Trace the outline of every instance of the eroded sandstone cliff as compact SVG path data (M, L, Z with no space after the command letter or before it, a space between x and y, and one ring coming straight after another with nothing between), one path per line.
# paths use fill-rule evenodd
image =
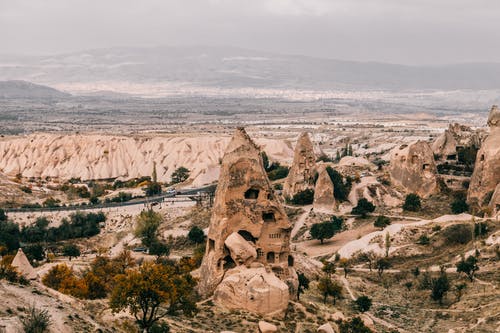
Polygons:
M297 142L294 152L294 159L288 175L283 186L283 194L286 198L290 198L299 192L309 189L314 189L314 181L316 170L316 158L313 145L307 132L303 132L300 136Z

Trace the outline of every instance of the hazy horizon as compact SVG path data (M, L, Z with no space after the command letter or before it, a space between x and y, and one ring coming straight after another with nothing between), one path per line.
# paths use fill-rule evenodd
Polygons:
M419 66L470 63L499 63L500 48L500 21L496 17L500 9L500 3L492 0L481 0L473 2L466 0L418 1L376 0L372 1L358 0L258 0L250 2L241 0L167 0L148 0L138 3L128 0L88 1L80 0L14 1L0 0L0 36L3 44L0 53L12 55L49 55L78 52L86 50L119 47L192 46L230 46L278 54L301 55L311 57L351 61L374 62Z

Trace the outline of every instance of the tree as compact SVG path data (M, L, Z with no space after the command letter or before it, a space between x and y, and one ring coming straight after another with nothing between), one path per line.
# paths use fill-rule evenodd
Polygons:
M462 260L456 264L456 268L458 273L462 272L466 274L472 283L474 279L475 272L479 270L479 266L477 264L477 259L476 257L471 255L466 259L462 258Z
M342 333L372 333L372 330L365 326L363 320L359 317L354 317L347 321L343 320L339 325L339 332Z
M168 256L170 253L170 248L168 244L164 242L157 239L156 239L150 244L149 249L149 254L158 256L159 257L164 256Z
M323 263L322 271L327 274L328 278L329 277L336 272L336 269L335 262L325 261Z
M145 196L152 196L161 194L162 192L161 184L160 184L157 182L149 182L145 190Z
M417 194L411 193L412 194L408 194L405 198L405 201L403 205L403 209L406 211L411 211L415 212L420 210L421 208L421 202L420 198Z
M66 244L63 248L63 255L68 256L70 261L73 257L77 257L81 255L80 250L77 245L71 244Z
M309 280L303 273L299 272L298 275L298 281L297 296L297 300L300 300L300 294L304 293L305 290L309 288Z
M361 215L362 218L366 218L367 214L372 212L375 210L375 206L365 198L362 198L358 200L357 206L352 209L351 213L355 215Z
M316 223L311 226L310 233L312 238L320 241L322 245L324 240L333 237L335 233L342 229L343 219L334 216L331 220L326 222Z
M37 308L33 305L28 308L26 316L20 318L21 323L23 328L23 332L28 333L42 333L49 332L49 328L51 324L51 317L47 309L41 310Z
M8 218L6 213L5 213L4 209L0 208L0 222L8 221L7 220Z
M391 265L389 261L385 258L379 258L376 262L375 266L377 269L379 277L382 277L383 271L391 267Z
M188 234L188 237L190 241L196 244L204 243L205 235L202 229L197 226L193 226L190 230Z
M326 169L334 186L334 196L337 200L342 201L347 200L349 193L351 189L352 183L351 179L348 177L344 178L342 174L332 168L329 165Z
M360 312L365 312L369 310L372 304L372 300L367 296L360 296L355 300L355 304L357 308Z
M344 271L344 276L346 279L348 274L351 270L351 261L346 258L341 258L339 262L341 268L342 267Z
M135 318L139 328L146 332L151 332L151 327L159 320L167 315L174 315L181 312L187 315L192 315L195 310L195 305L193 297L193 291L196 285L195 281L188 272L177 271L175 266L169 265L165 265L146 262L137 269L127 270L125 274L118 275L116 278L116 284L111 294L110 301L110 307L115 314L127 308Z
M30 244L32 245L27 245L23 247L23 251L26 255L28 259L32 262L35 260L40 261L44 259L45 257L45 251L43 247L39 244Z
M136 218L136 222L135 235L140 238L143 244L148 247L156 240L156 233L158 228L163 220L163 218L161 214L153 211L151 208L147 210L143 210Z
M383 229L387 226L391 224L391 219L383 215L379 215L375 221L374 224L375 227Z
M447 276L445 272L442 272L438 278L435 278L431 279L431 298L436 301L438 301L441 306L442 304L442 300L445 295L448 291L450 287L449 282Z
M460 301L461 297L462 297L463 291L467 286L465 283L461 283L456 285L455 286L455 292L457 300L457 302Z
M0 246L4 246L7 252L11 252L16 250L19 248L20 232L19 227L16 223L6 220L2 220L4 221L0 221Z
M182 166L178 168L172 173L171 179L172 183L176 184L177 183L181 183L188 179L190 174L190 171L186 168Z
M368 264L370 272L372 271L372 266L373 262L377 257L377 256L373 251L370 251L366 252L361 252L358 257L359 260L369 263Z
M469 211L469 207L464 197L459 197L461 198L456 198L451 204L451 209L454 214L458 214Z
M265 151L262 151L260 154L262 158L263 164L264 169L267 171L270 171L268 170L270 165L269 164L269 159Z
M333 303L335 306L337 298L341 297L342 293L342 287L338 282L334 281L332 281L329 277L325 276L319 280L318 287L318 289L323 297L323 300L325 304L328 296L329 296L333 297L334 301Z
M312 189L306 189L295 194L290 201L292 204L297 205L308 205L313 203L314 197L314 190Z

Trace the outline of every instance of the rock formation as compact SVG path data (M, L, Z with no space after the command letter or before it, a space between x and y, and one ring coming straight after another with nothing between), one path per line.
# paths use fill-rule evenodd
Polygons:
M483 143L477 155L473 174L470 183L468 193L468 199L469 203L481 206L489 203L484 201L491 192L495 191L495 189L500 182L500 111L497 106L493 106L489 114L488 123L490 130L489 134Z
M24 253L21 247L20 249L19 247L18 251L11 264L18 272L26 278L29 279L33 280L37 278L37 274Z
M436 138L431 147L434 155L443 160L456 160L458 156L458 152L463 148L472 147L478 150L481 145L482 135L479 131L476 131L467 126L455 123L449 125L448 129L445 130L443 134Z
M244 309L263 314L279 313L286 309L290 293L297 286L297 277L293 268L294 260L290 253L289 247L291 227L283 207L274 194L264 169L259 149L243 129L239 128L235 133L224 154L208 234L207 246L201 267L199 290L202 295L207 296L214 293L214 301L224 307Z
M287 198L291 198L296 194L307 189L314 189L314 181L316 170L316 157L314 151L313 145L309 137L308 133L304 132L300 136L295 147L293 163L283 186L283 195Z
M496 216L499 212L500 214L500 183L498 184L497 184L496 188L493 194L489 204L489 207L491 211L491 216Z
M427 142L422 141L418 141L409 145L404 145L397 147L392 151L390 165L390 174L392 183L403 187L408 193L415 193L423 197L427 197L432 194L438 191L437 180L437 172L432 150Z
M314 211L322 213L332 213L335 208L336 204L334 194L334 186L328 173L325 166L319 172L318 179L317 179L315 188L313 206Z

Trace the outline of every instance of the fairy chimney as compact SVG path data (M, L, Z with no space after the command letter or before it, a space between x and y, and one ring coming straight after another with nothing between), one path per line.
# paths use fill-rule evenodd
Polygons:
M488 122L490 131L488 136L487 136L477 154L476 160L468 191L468 199L469 203L481 206L489 204L485 200L495 189L500 182L500 111L496 105L492 107L489 115Z
M291 227L283 207L274 194L264 168L259 148L250 138L243 128L238 128L226 149L222 162L220 176L215 196L215 200L208 233L207 245L200 272L199 292L206 297L214 293L214 301L218 304L231 308L240 308L255 312L265 311L267 313L283 311L288 303L289 287L296 286L296 274L293 268L293 259L289 247ZM279 297L273 301L269 297ZM258 275L262 278L253 278Z
M403 187L409 193L416 193L422 197L426 197L438 191L437 180L437 171L432 151L428 143L422 141L418 141L409 145L404 145L397 147L392 151L390 165L390 174L393 184Z
M316 159L312 142L311 141L307 132L303 132L300 136L295 147L293 163L283 186L283 195L287 198L291 198L296 194L307 189L314 189L314 181L316 169Z
M318 178L316 182L313 205L313 211L321 213L332 213L335 208L334 186L325 166L319 172Z
M19 247L18 251L11 264L12 267L16 268L17 271L26 278L29 279L33 280L37 278L37 274L24 253L21 247L20 249Z

